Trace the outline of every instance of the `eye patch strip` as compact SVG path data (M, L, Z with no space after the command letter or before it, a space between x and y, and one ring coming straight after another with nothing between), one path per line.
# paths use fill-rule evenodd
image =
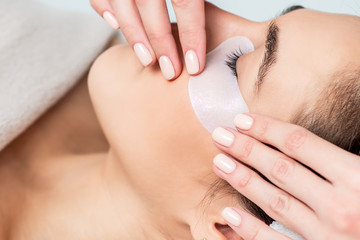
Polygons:
M224 126L229 126L234 127L233 120L237 114L250 112L240 91L237 80L230 69L226 64L229 55L236 49L238 49L245 54L254 51L254 47L251 41L244 37L232 37L225 41L207 55L206 59L207 63L204 71L199 75L190 77L188 88L191 102L196 115L204 127L210 132L214 131L217 127Z
M190 100L195 113L198 118L204 127L211 133L218 127L223 126L229 126L235 128L233 120L237 114L250 112L248 107L240 91L237 78L226 64L228 56L232 54L234 50L240 50L244 55L255 50L252 42L244 37L238 36L226 40L213 50L207 54L207 64L205 70L200 75L190 77L188 88ZM270 227L294 240L304 240L303 238L289 229L274 220Z

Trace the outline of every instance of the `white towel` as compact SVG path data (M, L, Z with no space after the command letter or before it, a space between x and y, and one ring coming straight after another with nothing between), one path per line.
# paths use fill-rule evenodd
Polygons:
M269 226L272 228L280 233L281 233L285 235L294 240L305 240L304 238L299 235L283 225L275 221Z
M32 0L0 0L0 150L32 124L35 120L62 97L86 72L95 58L104 48L114 32L99 18L82 13L62 11Z

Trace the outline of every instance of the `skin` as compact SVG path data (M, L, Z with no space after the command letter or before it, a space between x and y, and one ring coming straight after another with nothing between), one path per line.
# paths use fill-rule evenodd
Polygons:
M170 233L174 239L241 239L227 227L221 216L221 210L227 206L240 207L232 196L214 199L205 210L200 204L211 183L218 177L212 173L211 160L219 151L213 144L210 135L202 126L192 110L187 90L189 76L184 70L176 82L156 81L163 77L157 66L143 69L129 46L115 46L100 56L92 68L89 77L90 94L97 118L94 113L82 83L60 103L17 140L1 153L1 186L2 234L7 239L92 239L144 239L144 233L151 239L164 239L161 233ZM360 37L360 33L353 30L360 24L357 19L349 16L324 14L302 9L277 19L281 31L278 62L266 80L260 95L252 95L257 69L264 53L265 31L269 23L254 23L207 5L207 44L209 51L231 36L246 36L253 41L256 51L241 58L238 63L239 85L252 112L266 114L283 121L290 121L293 114L301 108L303 102L312 101L318 93L312 86L319 90L327 85L331 74L341 59L356 62L354 49ZM321 45L310 45L320 37L328 41L321 41ZM329 59L329 52L339 57ZM345 40L347 44L336 44ZM310 56L304 55L305 48Z

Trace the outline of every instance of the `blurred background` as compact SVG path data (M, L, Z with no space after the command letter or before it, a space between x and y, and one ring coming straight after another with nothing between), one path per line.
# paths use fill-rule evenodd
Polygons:
M285 8L292 5L302 5L308 8L337 13L346 13L360 16L360 0L297 0L299 1L291 0L210 0L208 1L228 11L249 19L255 21L262 21L270 19L277 15ZM91 14L95 14L91 7L90 8L89 0L37 0L57 7L91 13ZM169 7L170 19L174 22L176 19L171 7ZM171 0L166 0L170 4Z

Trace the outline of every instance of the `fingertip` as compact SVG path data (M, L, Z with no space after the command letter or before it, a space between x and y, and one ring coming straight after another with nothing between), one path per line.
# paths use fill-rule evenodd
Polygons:
M190 49L185 54L185 58L184 56L186 68L188 73L191 75L195 75L199 73L200 71L200 65L198 55L194 50Z
M104 11L102 14L103 19L115 30L118 30L120 27L119 23L114 14L109 11Z
M176 80L181 74L183 69L182 70L182 65L180 60L177 54L178 53L174 54L173 54L171 58L169 58L171 65L173 69L173 74L170 74L168 77L165 69L165 72L164 72L162 67L161 67L163 74L167 80L172 81ZM171 77L169 76L171 75ZM160 61L159 62L160 64Z
M201 73L205 69L206 57L206 45L202 46L190 47L183 48L184 57L184 61L186 68L187 71L189 75L197 75Z
M235 208L231 207L226 207L222 212L222 216L225 220L225 221L233 226L238 227L240 226L242 222L242 218L239 212Z
M144 43L136 43L133 45L133 49L136 55L141 63L144 67L147 67L153 64L155 59L151 53L148 46L147 48Z
M182 67L178 60L177 60L173 58L172 59L165 55L164 55L159 58L159 65L164 77L169 81L172 81L176 79L180 76L182 69Z

